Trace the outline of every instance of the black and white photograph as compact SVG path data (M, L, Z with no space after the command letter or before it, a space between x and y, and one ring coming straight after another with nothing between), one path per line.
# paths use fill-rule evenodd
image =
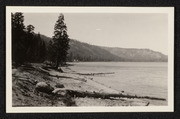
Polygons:
M6 9L6 111L10 113L15 112L91 112L162 112L166 111L171 112L174 110L174 50L174 7L16 7L8 6Z

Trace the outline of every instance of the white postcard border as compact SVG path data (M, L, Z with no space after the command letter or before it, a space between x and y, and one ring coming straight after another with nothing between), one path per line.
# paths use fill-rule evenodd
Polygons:
M6 9L6 112L9 113L65 113L72 112L70 113L95 112L173 112L174 110L174 7L43 7L27 6L21 7L23 6L7 6ZM12 55L11 48L11 13L13 12L34 13L56 13L60 12L61 13L167 13L168 15L168 105L166 106L149 106L145 107L139 106L129 107L131 106L125 107L98 107L94 106L90 107L12 107L12 58L11 53Z

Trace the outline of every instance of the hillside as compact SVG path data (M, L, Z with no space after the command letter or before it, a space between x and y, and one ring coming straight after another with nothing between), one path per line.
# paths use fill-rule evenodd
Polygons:
M70 61L72 59L76 59L80 61L123 61L123 59L113 54L108 51L105 50L100 47L92 45L86 44L88 43L83 43L75 40L71 40L70 43L69 57Z
M169 58L165 55L159 52L154 51L149 49L137 49L125 48L121 48L105 47L100 47L108 51L113 54L118 56L122 58L126 61L142 62L166 62L168 59Z
M107 61L124 61L129 62L127 61L134 62L166 62L167 60L167 56L159 52L154 51L149 49L140 49L124 48L108 47L104 47L92 45L75 40L71 39L70 42L70 46L68 58L68 61ZM41 37L45 42L47 47L49 41L52 39L43 35L41 35Z

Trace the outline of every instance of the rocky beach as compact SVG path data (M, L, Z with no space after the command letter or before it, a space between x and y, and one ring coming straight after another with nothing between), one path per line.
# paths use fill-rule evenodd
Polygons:
M13 77L12 81L13 107L20 107L33 106L37 107L46 106L150 106L163 105L167 105L167 100L163 98L146 96L142 96L134 94L129 94L124 90L120 91L116 90L109 86L95 80L93 76L98 75L103 78L104 76L113 75L113 72L107 72L91 73L93 72L85 73L81 73L77 71L72 70L71 68L67 66L62 67L63 72L58 71L44 64L36 63L29 64L23 65L17 68L13 67L12 72L12 77ZM45 90L51 86L50 94ZM72 68L76 66L71 66ZM43 88L42 83L44 86Z

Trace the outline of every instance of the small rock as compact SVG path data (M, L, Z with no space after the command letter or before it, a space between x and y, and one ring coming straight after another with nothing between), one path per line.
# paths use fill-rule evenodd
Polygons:
M52 93L57 95L64 96L66 95L66 91L61 89L62 88L57 88L53 90Z

